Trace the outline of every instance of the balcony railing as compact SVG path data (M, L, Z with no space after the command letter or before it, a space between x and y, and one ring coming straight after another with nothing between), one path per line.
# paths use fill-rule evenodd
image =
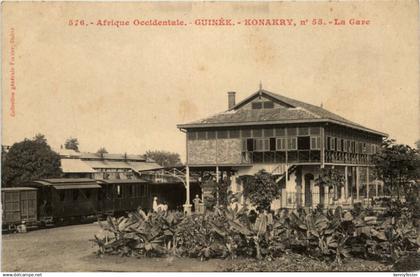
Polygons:
M365 195L359 195L359 198L354 194L346 198L343 196L336 198L335 194L331 192L320 193L316 192L310 193L311 194L300 192L282 192L281 202L280 206L283 208L287 208L294 209L298 207L304 207L315 208L321 204L325 208L334 208L338 206L346 207L350 207L354 203L359 202L368 207L373 201L371 200L384 195L382 191L378 191L378 194L374 193L370 194L369 198Z
M242 163L250 164L259 163L305 163L314 162L318 163L321 161L320 154L320 150L294 150L292 151L275 151L266 151L242 152Z
M358 153L349 153L334 151L327 151L329 150L325 151L325 162L330 163L338 163L359 164L370 164L371 162L371 155Z

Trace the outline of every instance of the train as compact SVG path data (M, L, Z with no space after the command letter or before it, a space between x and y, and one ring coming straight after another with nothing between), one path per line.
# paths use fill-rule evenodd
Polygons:
M168 203L170 209L181 209L185 201L185 188L181 182L161 183L154 183L149 180L131 179L98 180L86 178L58 178L54 179L43 179L25 183L22 187L2 188L2 231L12 231L17 229L20 224L30 227L55 226L69 222L82 222L91 218L102 218L109 215L120 216L140 208L145 211L151 210L154 196ZM190 193L199 193L194 190Z

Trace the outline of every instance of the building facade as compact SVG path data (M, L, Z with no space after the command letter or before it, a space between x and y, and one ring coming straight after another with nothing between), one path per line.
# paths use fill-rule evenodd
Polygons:
M242 186L239 176L252 175L262 169L275 175L281 184L281 196L273 205L278 208L283 207L295 208L299 206L314 207L319 204L326 206L334 204L347 205L381 193L380 183L372 176L372 155L377 152L386 134L362 126L319 107L279 95L260 88L258 91L236 104L234 92L228 92L228 110L198 121L178 125L179 129L186 133L187 171L215 170L218 180L230 178L232 191L240 191ZM345 184L340 191L332 191L328 188L317 185L315 181L319 176L323 168L333 168L344 176Z

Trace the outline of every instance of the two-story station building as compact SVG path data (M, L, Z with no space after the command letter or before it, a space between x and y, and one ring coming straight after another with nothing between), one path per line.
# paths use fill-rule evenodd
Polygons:
M371 157L377 150L386 134L357 124L320 107L282 96L265 90L261 86L258 91L238 103L235 103L235 92L228 92L228 110L197 121L176 126L186 134L186 163L187 171L204 171L215 170L218 181L222 178L230 178L232 191L240 191L242 186L239 176L255 174L259 170L263 169L278 176L277 181L282 182L281 197L277 200L276 207L293 207L300 206L313 207L320 203L327 205L333 202L345 205L380 193L380 183L373 179ZM322 168L333 167L345 177L345 186L335 193L336 199L332 200L330 189L314 184Z

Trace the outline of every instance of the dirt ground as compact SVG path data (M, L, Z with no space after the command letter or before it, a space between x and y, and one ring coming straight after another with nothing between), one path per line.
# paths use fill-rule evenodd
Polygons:
M94 252L96 249L95 245L89 241L100 229L96 223L91 224L76 225L46 229L35 230L22 234L6 234L2 236L2 250L1 261L2 265L1 270L4 272L27 271L36 272L58 272L67 271L84 272L103 271L108 272L112 271L116 272L133 271L165 271L169 272L182 271L221 271L230 261L218 260L212 260L204 262L193 259L172 259L164 258L142 259L131 258L115 256L107 256L103 258L97 258Z

